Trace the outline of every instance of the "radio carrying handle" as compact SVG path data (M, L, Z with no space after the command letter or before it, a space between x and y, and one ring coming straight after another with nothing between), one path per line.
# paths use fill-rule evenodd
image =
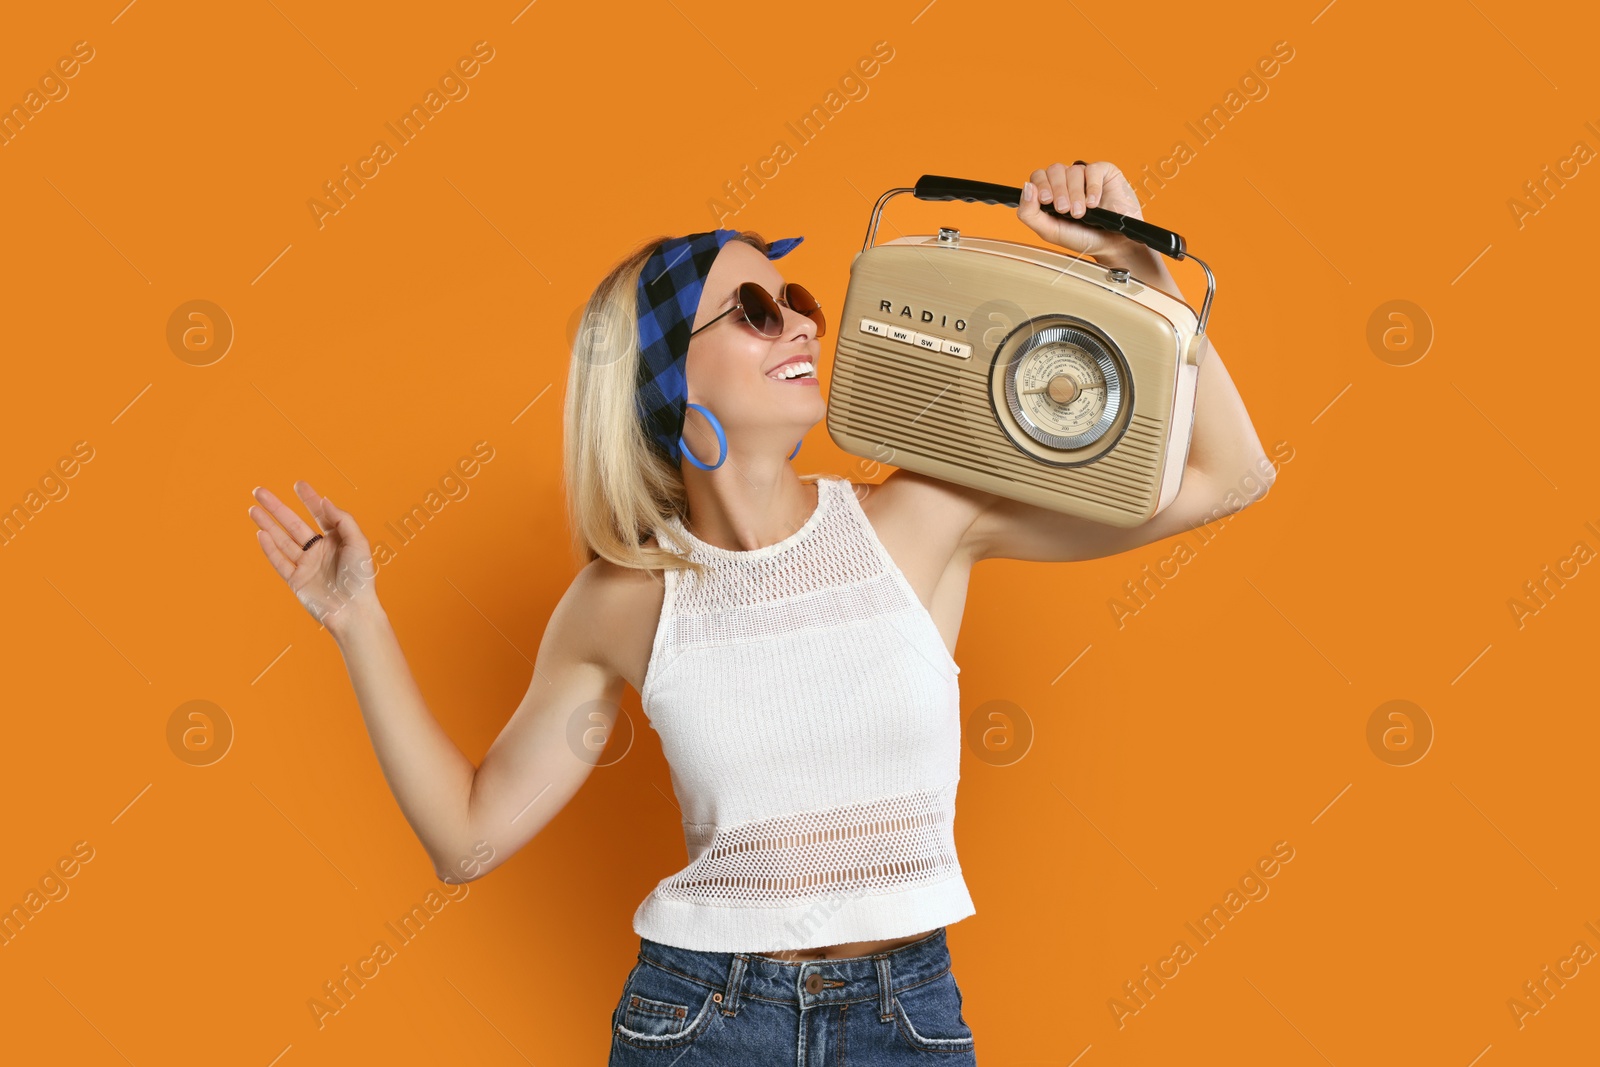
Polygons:
M1096 207L1087 207L1082 218L1075 218L1052 203L1039 203L1043 211L1074 221L1121 234L1175 260L1192 259L1202 267L1207 279L1207 291L1198 320L1196 343L1203 337L1215 291L1214 275L1207 264L1187 251L1183 236L1137 218ZM893 188L881 195L874 206L863 251L872 248L882 211L888 200L899 194L911 193L918 199L928 201L962 200L968 202L979 202L1016 208L1020 202L1022 188L953 177L924 174L914 187Z

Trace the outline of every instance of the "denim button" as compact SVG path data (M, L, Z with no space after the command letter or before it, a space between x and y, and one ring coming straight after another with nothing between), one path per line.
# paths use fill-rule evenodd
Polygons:
M823 980L820 974L813 972L806 980L804 984L807 992L814 994L818 993L822 988L823 984Z

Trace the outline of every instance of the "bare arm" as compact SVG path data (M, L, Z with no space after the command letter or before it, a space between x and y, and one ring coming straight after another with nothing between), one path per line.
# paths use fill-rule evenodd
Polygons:
M375 592L376 573L369 545L354 519L301 480L294 488L322 526L320 533L263 486L252 491L258 503L249 509L263 553L303 606L325 625L339 645L382 771L403 812L445 882L471 881L504 861L548 823L587 778L598 754L588 746L569 746L567 725L573 716L615 711L623 680L615 671L614 637L608 622L630 607L635 590L653 581L635 574L620 582L598 559L575 577L545 627L528 692L478 768L459 750L428 709ZM590 728L587 737L604 737L610 731ZM619 617L638 617L637 608ZM611 724L602 714L595 724Z
M380 766L400 808L430 856L439 876L447 881L459 862L470 858L470 827L467 802L476 768L449 737L426 706L385 612L375 599L329 629L338 643Z
M468 798L469 839L476 845L485 841L494 852L476 873L464 872L468 881L494 868L540 832L577 792L594 767L615 723L625 682L614 666L611 654L619 637L612 620L634 609L625 586L641 581L639 574L619 575L598 559L581 571L551 614L536 658L535 671L523 700L484 757Z
M555 817L591 773L599 752L569 743L569 721L582 715L590 737L607 735L624 682L600 662L597 619L602 615L596 570L591 565L574 580L546 624L528 691L479 766L475 768L430 713L414 680L389 621L376 602L332 630L342 652L377 756L393 793L444 882L464 882L481 877L514 854Z

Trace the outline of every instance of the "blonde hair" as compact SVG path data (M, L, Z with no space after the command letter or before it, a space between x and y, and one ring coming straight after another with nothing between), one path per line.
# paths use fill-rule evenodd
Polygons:
M641 357L637 324L637 286L647 260L669 236L646 241L622 258L599 282L585 305L573 345L564 405L563 464L567 514L574 553L583 566L600 557L621 567L649 570L688 568L698 573L702 565L667 547L643 543L670 517L683 517L687 501L682 475L649 442L637 411L637 375ZM741 231L737 237L765 254L769 245L756 231Z

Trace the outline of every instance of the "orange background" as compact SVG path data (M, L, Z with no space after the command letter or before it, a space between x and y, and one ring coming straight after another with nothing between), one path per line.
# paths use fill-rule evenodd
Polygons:
M604 270L643 237L729 226L809 239L781 268L838 308L876 196L930 171L1015 185L1048 163L1108 159L1135 177L1186 140L1195 154L1145 207L1216 270L1212 334L1267 450L1293 448L1268 499L1188 542L1195 556L1120 629L1108 604L1181 539L1075 566L992 560L977 568L958 651L968 732L956 835L978 914L949 928L955 969L983 1064L1554 1064L1594 1057L1600 966L1590 963L1520 1029L1506 1002L1582 942L1600 951L1600 868L1594 849L1596 567L1591 562L1520 626L1508 605L1545 567L1600 547L1587 309L1600 180L1586 165L1519 223L1510 201L1581 142L1600 148L1592 20L1508 4L1165 5L669 4L227 5L111 2L10 13L0 43L0 103L19 101L81 39L95 55L0 153L7 222L0 504L18 504L79 440L94 456L0 554L7 659L0 904L18 903L81 840L94 855L0 955L7 1058L93 1064L604 1063L608 1018L634 957L633 908L685 855L665 765L631 690L624 706L642 733L528 847L456 901L320 1029L306 1003L439 883L381 776L336 646L287 592L254 543L250 490L306 478L379 536L481 440L495 456L381 575L380 592L431 709L476 762L523 695L545 620L574 572L560 508L560 418L570 320ZM320 229L307 204L480 39L495 50L468 88ZM1296 852L1220 936L1120 1028L1107 1005L1280 840ZM888 208L885 237L937 228L1035 242L1005 208L900 199ZM196 367L168 347L168 318L195 298L218 304L237 333L224 358ZM191 767L169 748L167 722L190 699L218 705L236 733L224 759ZM1420 706L1436 734L1424 759L1394 767L1368 746L1368 719L1396 698ZM1435 333L1425 357L1399 367L1368 345L1369 318L1390 299L1414 301ZM786 131L882 40L895 53L809 145ZM1209 144L1187 126L1224 99L1279 40L1295 53ZM784 137L796 155L738 214L714 218L706 204ZM998 759L970 718L996 699L1018 706L1034 738L1020 761ZM818 425L795 466L867 479ZM1204 276L1182 262L1172 270L1197 308Z

